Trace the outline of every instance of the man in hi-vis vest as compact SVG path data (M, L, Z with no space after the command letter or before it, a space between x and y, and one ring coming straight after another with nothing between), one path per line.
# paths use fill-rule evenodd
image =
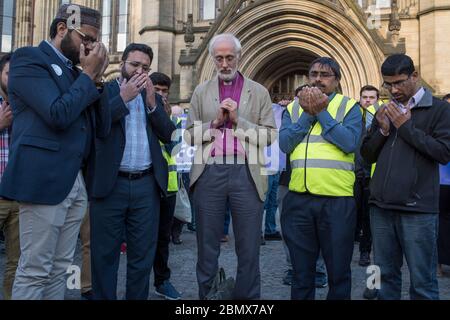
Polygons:
M332 58L322 57L312 62L309 69L309 82L311 86L300 91L298 102L290 106L284 114L280 134L280 149L290 155L292 172L288 193L284 199L281 220L283 235L289 249L294 271L291 293L291 299L315 299L315 277L316 261L320 250L323 255L327 269L329 286L328 299L351 299L351 265L356 217L355 202L353 196L353 186L355 181L354 166L354 153L359 143L362 127L362 118L360 108L356 101L340 94L336 93L341 77L340 67Z
M161 195L160 204L160 214L157 245L153 267L155 293L169 300L179 300L182 294L170 283L171 271L168 264L169 256L169 245L171 237L176 203L176 194L179 189L177 171L177 164L173 150L181 141L181 136L178 132L172 135L172 141L166 145L160 141L163 156L168 166L168 182L167 195ZM163 98L164 108L166 112L178 130L181 130L181 119L172 115L171 108L168 100L172 81L166 74L158 72L153 72L150 77L156 92Z

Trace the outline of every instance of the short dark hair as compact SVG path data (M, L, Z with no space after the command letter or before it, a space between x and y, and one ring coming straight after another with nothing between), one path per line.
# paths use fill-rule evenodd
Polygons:
M143 53L148 55L151 62L153 59L153 53L152 49L148 45L136 43L130 43L125 49L122 56L122 61L126 61L130 52L137 51L143 52Z
M375 87L371 85L366 85L362 87L360 91L360 98L362 95L363 91L376 91L377 95L377 97L378 99L380 95L379 94L379 90Z
M331 58L327 57L320 57L316 59L310 64L308 71L311 71L312 67L316 64L318 64L322 66L328 66L333 72L334 73L337 80L341 80L341 69L339 65L336 61Z
M383 76L394 76L403 74L409 76L415 71L415 69L413 61L408 55L404 54L395 54L386 58L384 62L381 67L381 72Z
M163 73L157 72L155 72L150 75L151 82L152 80L153 85L157 85L166 86L170 89L171 84L171 80L170 77Z
M442 99L446 101L446 100L450 99L450 93L449 93L445 95Z
M303 88L308 87L310 86L308 84L304 84L300 86L295 89L294 95L297 96L298 94Z
M9 61L10 63L10 61L12 57L12 53L6 53L2 58L1 56L0 63L0 73L2 73L5 66Z
M52 39L52 40L56 37L57 33L57 25L61 22L65 23L66 25L66 20L58 18L57 18L53 20L50 27L50 39Z

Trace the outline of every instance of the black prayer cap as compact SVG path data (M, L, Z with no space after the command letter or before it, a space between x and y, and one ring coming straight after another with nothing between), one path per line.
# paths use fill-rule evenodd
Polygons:
M101 24L101 15L99 11L83 6L75 4L63 4L59 9L55 18L58 19L65 20L68 28L73 27L77 23L76 19L71 19L71 21L66 21L78 12L80 12L80 17L77 19L80 19L79 24L86 24L94 27L100 30ZM80 9L79 11L75 8L77 7Z

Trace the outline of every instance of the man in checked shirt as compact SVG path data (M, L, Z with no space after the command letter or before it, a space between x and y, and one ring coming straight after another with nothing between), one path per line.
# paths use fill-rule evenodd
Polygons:
M19 231L19 207L17 202L7 200L0 198L0 230L4 231L5 239L6 265L5 269L3 289L3 295L4 299L10 299L16 270L20 254ZM12 54L8 53L0 59L1 93L0 124L0 181L8 161L10 137L11 126L13 117L11 109L8 102L7 93L7 86L9 70L9 64Z

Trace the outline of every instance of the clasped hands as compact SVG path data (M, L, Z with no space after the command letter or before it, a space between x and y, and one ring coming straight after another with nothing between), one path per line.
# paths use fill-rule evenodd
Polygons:
M317 116L321 112L327 108L329 102L328 100L328 96L322 92L319 88L315 87L305 87L299 92L297 96L299 100L300 105L305 112L313 116Z
M146 105L152 108L156 106L155 90L152 82L149 77L147 73L143 73L139 74L134 74L129 80L123 79L120 85L120 95L125 103L127 103L132 100L136 98L145 88L146 92Z
M411 118L411 113L410 106L406 107L405 112L398 107L392 100L390 102L378 110L376 114L376 118L381 129L384 135L388 135L390 130L390 122L398 129L406 122Z
M224 126L224 125L227 121L231 121L233 124L237 124L238 119L237 108L237 102L231 99L232 98L228 98L224 100L223 100L219 107L216 118L213 122L212 124L215 129L219 128Z

